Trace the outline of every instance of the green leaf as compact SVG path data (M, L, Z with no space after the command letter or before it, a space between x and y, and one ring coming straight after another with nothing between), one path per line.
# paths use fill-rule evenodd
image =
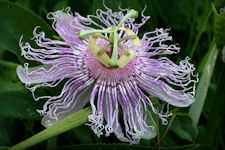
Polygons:
M194 1L178 0L180 1L162 0L158 0L156 1L152 1L153 6L155 10L156 11L152 13L156 13L159 18L162 19L163 23L166 24L167 27L172 27L172 29L182 30L186 30L189 28L189 24L192 20L193 22L192 17L194 16L196 8L199 4L199 1L195 1L194 5L193 2ZM150 5L149 5L150 7L152 6ZM170 8L167 8L168 7ZM177 13L178 12L180 13ZM175 16L177 17L174 17Z
M0 39L1 47L2 47L9 50L15 54L19 57L19 60L23 62L23 58L21 57L21 53L19 45L19 40L22 35L23 35L24 39L22 40L31 42L30 40L33 36L33 31L36 26L41 26L40 30L45 32L47 36L51 37L54 33L50 26L41 18L37 15L33 13L33 12L18 5L7 1L4 1L0 0L0 29L1 27L0 34Z
M81 126L73 129L67 134L67 137L71 139L71 140L80 141L82 143L93 143L92 137L91 133L92 135L93 133L94 132L90 133L90 129L89 128L91 127L84 125ZM94 135L93 134L94 138L98 138L96 137L98 136Z
M1 88L0 88L0 92L13 91L24 91L24 92L26 91L25 87L21 81L20 82L17 76L16 71L17 64L10 62L2 60L0 60L0 87L3 87Z
M90 107L88 107L76 113L75 113L60 121L48 128L38 133L24 141L8 149L11 150L20 150L28 148L32 146L48 139L52 137L67 131L78 126L79 126L88 121L88 115L92 114L91 113L91 111Z
M204 56L200 63L200 64L197 69L197 72L201 74L203 72L205 65L207 62L211 51L210 50L208 51L207 52Z
M214 12L214 37L216 42L218 46L225 45L225 12L223 12L219 14L218 14L214 5L212 3L212 5Z
M215 70L213 74L212 80L211 82L215 84L215 89L211 88L210 89L207 95L206 102L203 111L201 119L200 118L201 123L199 129L198 142L201 143L206 143L211 145L215 145L218 149L225 149L224 140L224 133L225 133L223 129L224 128L225 116L224 118L225 112L225 108L224 110L225 102L224 85L225 68L225 64L218 58L220 60L217 60Z
M191 117L193 121L193 125L196 126L197 126L200 117L201 111L202 113L202 108L203 108L207 93L210 83L213 72L215 66L216 58L217 60L218 51L215 43L213 42L212 41L212 45L210 49L211 52L210 53L207 61L205 65L204 66L204 70L200 78L200 80L197 87L196 94L196 98L195 102L191 105L189 112L189 116Z
M117 143L112 143L114 144L81 144L69 146L59 147L52 150L122 150L120 149L129 150L158 150L159 148L157 147L146 146L138 145L133 145ZM168 147L161 147L160 146L160 150L188 150L193 149L199 147L199 144L193 144L189 145L180 146Z
M9 136L5 128L4 127L0 127L0 134L1 132L0 137L0 145L9 145L11 143L10 140Z
M0 150L6 150L10 147L7 146L0 146Z
M57 136L50 138L47 140L47 144L46 149L52 149L57 147Z
M15 69L17 68L18 64L16 64L16 63L3 60L0 59L0 66L2 66L12 69L16 70Z
M181 138L187 140L191 142L194 142L197 136L198 130L196 126L193 126L191 118L187 115L183 114L177 114L170 129L171 130L175 133Z
M15 0L16 3L21 6L25 8L31 9L31 5L32 1L28 0Z
M156 121L154 120L158 119L157 117L159 116L153 116L151 112L151 108L152 107L148 106L147 115L148 119L147 120L147 124L154 127L154 130L149 131L151 132L151 137L150 135L149 139L141 139L140 143L146 145L150 145L152 141L151 139L155 138L157 135L157 130L158 126L157 128ZM151 97L151 100L154 102L152 103L157 105L153 105L157 107L157 106L160 106L156 104L160 104L157 102L159 102L157 98L155 97Z
M199 41L207 25L211 15L213 11L212 8L207 14L202 22L202 23L199 30L197 35L196 36L194 43L189 55L191 58L194 56L196 50L199 43Z
M157 126L155 121L150 111L151 110L149 107L147 114L148 112L148 116L149 120L147 120L147 124L152 125L150 126L154 126L154 130L152 131L151 136L148 140L155 138L157 135Z
M62 9L65 8L69 7L68 2L67 0L58 0L54 6L53 11L57 11Z
M16 119L11 119L3 117L0 116L0 146L7 146L12 145L12 142L14 138L19 139L17 138L22 136L20 134L19 136L16 126L18 125L18 121L14 120ZM22 130L21 130L22 132L24 131Z
M35 102L30 94L24 92L16 91L9 91L7 92L0 92L0 115L3 116L13 118L27 119L31 119L40 120L41 118L41 117L36 111L37 109L41 109L42 107L42 102Z

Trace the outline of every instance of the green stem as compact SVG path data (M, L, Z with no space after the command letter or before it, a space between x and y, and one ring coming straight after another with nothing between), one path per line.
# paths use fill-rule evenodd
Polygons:
M18 64L11 62L3 60L0 60L0 66L2 66L12 69L16 69L18 65Z
M194 13L193 20L191 24L191 27L189 32L190 32L188 40L187 49L187 50L191 49L192 45L193 45L193 41L192 40L195 32L195 28L196 22L198 15L198 11L199 5L195 5L194 7L196 8L193 9Z
M87 123L87 116L91 114L91 110L90 107L88 107L78 112L73 114L66 118L60 121L54 125L42 131L20 143L19 143L12 147L7 150L21 150L26 149L34 145L44 141L59 134L63 133L69 130L85 123L86 121Z

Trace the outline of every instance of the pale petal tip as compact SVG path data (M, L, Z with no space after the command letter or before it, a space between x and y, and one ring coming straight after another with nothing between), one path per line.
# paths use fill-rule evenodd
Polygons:
M46 116L44 116L41 121L41 124L46 128L48 128L53 125L57 122L57 120L50 118Z
M18 65L16 69L16 72L19 79L24 83L29 84L29 80L27 80L28 78L23 67L21 66L23 65Z

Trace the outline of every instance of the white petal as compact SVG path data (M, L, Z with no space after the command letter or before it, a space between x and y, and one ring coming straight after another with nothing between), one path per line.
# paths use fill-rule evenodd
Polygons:
M152 80L151 82L147 80L143 81L139 80L140 84L139 85L150 94L160 98L161 100L165 101L170 104L179 107L186 107L193 103L195 99L192 93L184 92L180 90L176 90L171 87L163 82L159 80L157 81ZM142 86L143 85L145 86Z
M41 124L45 127L47 128L53 125L59 121L73 114L74 113L75 113L80 110L83 109L84 106L88 103L90 99L90 95L92 88L89 88L87 92L84 92L86 93L82 95L77 101L77 102L69 112L63 113L62 113L57 116L58 120L54 119L51 118L47 115L42 118Z
M44 65L36 67L31 67L33 68L26 69L20 65L19 64L16 70L18 76L20 80L24 83L28 84L35 83L39 83L48 81L47 79L43 78L41 74L37 75L39 74L34 75L36 74L29 74L29 72L30 72L41 69L43 71L39 71L44 73L43 69L44 70L48 69L47 70L53 65Z
M64 66L58 67L52 64L46 64L44 65L43 65L35 67L30 67L32 68L25 67L25 68L20 65L18 66L16 71L19 78L23 83L28 84L37 83L41 83L46 82L53 81L64 78L70 76L70 75L65 72L71 71L75 71L75 68L71 67L62 67Z

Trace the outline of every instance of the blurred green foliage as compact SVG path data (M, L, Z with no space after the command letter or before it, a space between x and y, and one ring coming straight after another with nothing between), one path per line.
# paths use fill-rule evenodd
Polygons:
M159 134L158 137L150 140L142 140L140 144L132 147L128 144L121 144L114 135L107 137L103 136L99 138L92 132L88 126L83 125L73 129L30 148L31 150L50 149L58 150L75 149L159 149L159 144L162 149L174 149L218 150L225 149L225 131L223 128L225 124L225 79L225 66L222 61L221 50L216 48L217 56L215 60L211 57L213 49L212 49L214 30L214 17L211 5L213 2L217 11L225 6L225 0L126 0L105 0L105 5L115 11L119 11L119 6L122 8L133 8L141 12L146 7L145 15L151 16L150 20L140 29L140 36L144 33L159 28L170 28L170 33L173 37L173 43L178 43L181 48L181 52L177 55L169 56L174 62L179 61L187 56L192 57L191 62L194 63L200 77L199 88L196 101L201 99L203 107L194 105L194 114L188 113L190 108L180 109L171 109L174 113L175 117L171 118L168 126L161 125L160 121L157 121L157 117L152 116L156 120ZM52 38L56 34L51 28L51 21L46 19L46 15L50 12L68 7L84 16L88 14L95 14L96 8L104 9L103 0L86 0L84 1L76 0L0 0L0 99L0 149L16 144L45 129L40 124L40 117L36 110L42 107L42 102L35 102L30 94L24 87L17 77L15 69L17 65L25 62L24 58L20 56L19 40L22 34L25 41L31 42L32 34L33 30L36 26L40 26L40 31L45 31L47 37ZM41 93L52 93L51 89L44 89ZM206 70L214 62L213 68ZM198 124L192 122L197 117ZM199 111L201 113L200 118L197 116ZM218 30L216 34L222 35ZM225 24L225 22L220 22L220 24ZM60 88L55 90L60 91Z

